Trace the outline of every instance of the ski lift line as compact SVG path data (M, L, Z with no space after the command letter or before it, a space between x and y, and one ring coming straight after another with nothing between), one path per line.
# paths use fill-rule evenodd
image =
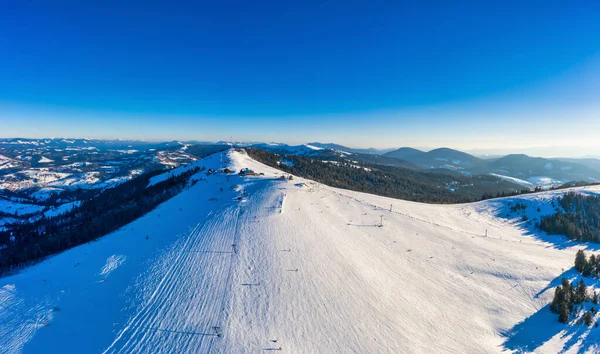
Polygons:
M367 205L376 208L376 210L384 211L388 211L395 214L410 218L414 220L418 221L442 228L453 231L476 237L500 241L516 243L524 243L520 241L515 241L494 237L487 236L463 230L458 229L448 226L440 224L416 217L409 214L396 211L389 211L389 209L380 207L376 205L366 202L360 200L351 196L349 196L339 192L333 192L342 196L353 200L358 203ZM530 242L526 242L525 244L539 246L543 247L545 246L537 243ZM494 226L498 226L499 225L490 224Z

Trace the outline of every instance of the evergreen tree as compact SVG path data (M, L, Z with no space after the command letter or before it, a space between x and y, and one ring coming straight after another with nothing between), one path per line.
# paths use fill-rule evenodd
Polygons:
M583 318L583 321L585 325L589 327L590 326L592 325L594 321L593 322L593 317L590 311L586 312Z
M586 263L583 266L583 270L581 271L581 275L585 276L583 277L588 277L592 276L592 263L588 262L584 262Z
M576 255L574 265L576 269L580 272L582 272L587 262L587 259L585 254L583 250L579 249L581 250L578 250Z
M598 295L596 291L594 291L592 299L593 304L598 304Z
M588 277L592 276L592 272L593 266L591 262L590 261L586 261L584 265L581 273L584 277Z
M596 276L597 271L598 259L597 259L595 254L591 254L593 255L590 255L590 259L588 261L588 265L590 269L589 272L590 274L586 276Z
M565 324L569 322L570 314L570 312L568 304L566 302L562 302L560 306L559 312L559 316L558 321L561 323L565 323Z
M560 306L564 299L563 289L561 286L557 286L554 297L550 306L550 310L554 313L558 314L560 310Z
M575 295L572 301L576 304L580 304L586 300L587 296L587 287L583 279L581 279L577 286L575 291Z
M565 293L568 294L571 292L571 284L569 280L567 278L563 277L561 283L562 288Z

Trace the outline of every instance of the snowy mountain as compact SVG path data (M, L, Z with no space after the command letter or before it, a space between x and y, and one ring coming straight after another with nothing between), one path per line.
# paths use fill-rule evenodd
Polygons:
M18 148L38 148L55 149L78 148L86 148L93 147L100 150L113 149L119 149L136 148L140 149L153 148L160 148L180 146L185 143L176 141L168 142L151 142L140 140L122 140L118 139L114 140L87 139L73 138L47 138L39 139L17 138L0 138L0 148L7 148L11 149Z
M18 222L30 222L56 210L67 210L67 206L91 197L107 189L117 186L146 172L174 168L192 162L213 152L223 150L228 147L221 145L194 145L176 142L152 143L136 141L76 139L0 139L0 231L4 230L7 224Z
M257 143L246 147L252 147L257 148L276 153L285 154L289 154L303 156L310 156L318 154L325 149L315 146L309 144L297 145L291 145L276 143Z
M332 143L326 143L312 142L308 145L316 146L321 148L328 149L337 150L345 152L361 154L367 154L382 155L395 149L384 149L368 148L364 149L356 148L352 148L338 144Z
M208 170L218 170L224 162L235 174L200 172L194 185L136 221L99 240L68 250L11 276L0 278L0 353L130 353L252 353L276 350L291 353L401 353L598 352L598 330L559 324L547 307L562 276L577 277L570 269L578 245L560 237L536 233L521 220L521 216L507 211L509 204L522 201L541 208L528 208L531 219L548 212L551 198L562 192L556 191L468 204L448 205L421 204L333 188L301 178L281 178L281 172L252 160L245 153L230 151L225 155L218 153L201 160ZM262 176L243 176L236 173L245 167ZM600 194L598 186L575 190Z
M460 151L447 148L440 148L425 152L416 149L404 147L387 153L384 155L391 157L397 158L415 163L427 168L467 169L471 170L485 163L484 161L469 154Z
M416 149L408 147L404 147L385 153L385 155L391 157L403 160L416 161L420 161L426 158L426 152Z
M575 162L565 161L558 159L549 159L532 157L522 154L512 154L493 161L489 167L500 173L504 173L508 172L511 176L527 180L535 184L539 185L539 180L546 181L551 180L556 181L552 184L558 185L570 181L576 181L595 182L600 181L600 171L594 169Z
M598 158L562 158L561 160L565 161L572 162L586 166L593 169L597 171L600 171L600 159Z
M533 157L522 154L514 154L492 159L482 159L460 151L446 148L435 149L428 152L406 147L389 152L383 155L414 163L422 168L434 170L438 169L454 171L467 174L491 174L512 181L518 180L521 185L537 186L547 188L558 186L571 181L579 181L591 183L600 181L600 164L598 160L592 159L552 159Z

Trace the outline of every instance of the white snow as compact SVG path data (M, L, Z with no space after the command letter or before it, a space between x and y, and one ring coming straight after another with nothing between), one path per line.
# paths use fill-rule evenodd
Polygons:
M571 268L577 245L554 242L552 237L537 237L516 221L498 216L512 199L498 199L472 204L450 205L428 205L337 189L295 177L293 182L276 178L282 173L256 162L243 153L228 152L229 169L248 168L265 176L257 177L200 173L204 179L143 217L105 237L61 253L11 276L0 278L0 353L131 353L255 353L281 349L285 353L495 353L503 351L553 353L563 350L570 352L599 352L597 332L560 325L547 307L565 269ZM220 167L220 153L196 162L214 170ZM525 196L534 204L551 198L557 191Z
M0 170L5 169L18 167L18 163L12 159L8 157L1 155L0 156Z
M14 191L27 188L36 187L43 187L53 182L69 177L70 173L52 172L45 168L33 169L23 170L18 172L5 175L0 178L0 188L2 188Z
M539 186L544 189L548 189L556 186L560 186L566 182L558 180L549 177L543 176L535 176L533 177L527 178L527 181L537 186Z
M126 256L120 255L112 255L107 258L105 265L103 266L99 275L105 278L122 264L126 261Z
M323 148L318 147L308 144L303 145L310 149L315 150L323 150Z
M53 160L49 159L46 157L42 156L42 157L39 161L39 163L50 163L54 162Z
M39 190L32 194L30 195L33 197L40 200L46 200L54 193L58 193L62 191L62 189L54 187L46 187Z
M533 183L517 178L503 175L494 173L490 173L490 175L500 178L504 180L518 184L525 187L532 188L536 186Z
M178 167L173 169L169 171L158 175L151 178L148 187L164 181L172 177L177 176L181 174L191 170L197 167L202 168L206 161L216 162L217 159L224 159L220 157L225 154L218 153L210 156L205 159L196 161L183 166ZM220 164L215 164L215 168L219 168Z
M16 214L23 215L36 213L42 211L43 207L36 205L23 203L16 201L3 198L0 198L0 211L11 214Z
M76 201L78 202L71 202L62 204L43 213L47 218L52 217L62 214L66 213L70 211L75 207L79 206L80 202Z

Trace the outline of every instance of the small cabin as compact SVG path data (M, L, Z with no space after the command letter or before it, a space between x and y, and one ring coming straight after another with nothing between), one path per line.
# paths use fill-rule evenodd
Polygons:
M239 174L243 176L252 176L256 175L255 172L247 168L244 168L240 170Z

